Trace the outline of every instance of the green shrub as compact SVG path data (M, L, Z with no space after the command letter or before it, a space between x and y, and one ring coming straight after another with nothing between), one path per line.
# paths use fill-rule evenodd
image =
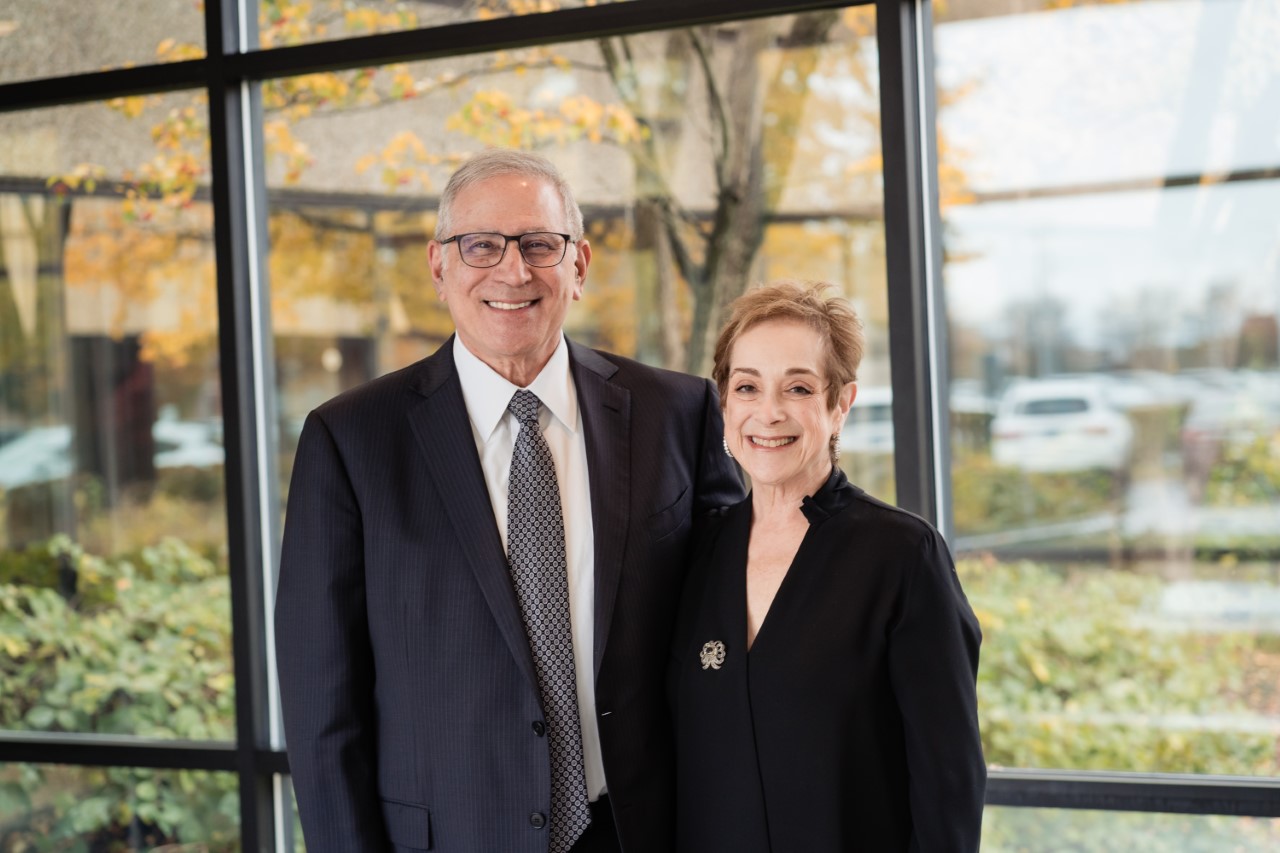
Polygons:
M189 770L11 765L0 772L0 851L49 851L60 853L121 853L138 850L183 850L192 853L220 853L238 850L239 797L231 774Z
M995 464L989 455L977 453L958 453L952 461L952 499L955 529L962 534L982 533L1008 529L1033 523L1041 523L1087 517L1113 508L1118 499L1119 486L1114 475L1102 470L1062 473L1031 473Z
M228 578L216 563L176 539L167 539L130 557L101 558L87 553L61 535L42 545L0 560L0 727L18 730L134 735L166 739L231 740L235 735ZM78 771L95 778L84 795L37 808L35 802L57 768L26 768L18 779L5 780L1 796L12 800L24 792L36 823L47 824L41 838L71 838L98 831L108 838L135 823L165 836L206 840L226 831L226 814L208 803L234 794L236 781L231 774L211 775L206 785L195 784L200 775L121 768ZM77 594L69 598L59 592L57 568L69 565L77 574ZM213 815L214 825L202 825L200 815Z
M1248 442L1229 444L1224 448L1222 457L1210 470L1205 489L1205 503L1214 506L1244 506L1280 504L1280 431L1270 436L1259 436Z
M1040 564L966 560L957 567L984 632L978 690L985 753L989 764L1014 767L1270 775L1278 772L1275 736L1236 725L1236 721L1265 711L1245 704L1245 676L1254 662L1259 640L1247 632L1210 635L1155 627L1149 617L1163 583L1157 578L1124 571L1092 568L1058 572Z

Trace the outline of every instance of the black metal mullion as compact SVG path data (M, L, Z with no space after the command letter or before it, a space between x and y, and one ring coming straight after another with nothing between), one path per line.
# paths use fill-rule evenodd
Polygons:
M82 73L65 76L10 83L0 85L0 113L104 100L117 97L163 93L202 86L205 82L207 61L203 58L178 62Z
M58 764L80 766L114 766L165 769L201 769L213 771L234 771L236 766L236 748L232 743L177 740L163 740L135 737L72 733L26 732L0 733L0 763L17 762L39 764Z
M55 78L0 84L0 112L29 109L123 96L176 90L205 84L210 76L255 80L407 61L422 60L666 29L865 4L872 0L699 0L633 0L619 3L408 30L239 53L216 47L227 43L207 32L207 58L181 62L85 73ZM233 0L222 0L217 7L230 8ZM251 36L257 31L255 21L248 22ZM206 4L206 25L214 7Z
M927 60L926 75L932 65L926 39L931 22L928 0L877 0L877 32L880 68L880 88L891 372L897 502L949 533L949 463L946 445L946 357L941 288L931 286L937 267L939 226L934 178L937 172L928 134L932 132L931 80L921 81L921 60Z
M991 770L985 803L996 806L1123 811L1271 818L1280 817L1280 780L1244 777L1201 777L1191 774L1151 774L1104 771L1061 772L1022 770Z
M248 166L246 135L251 132L256 104L228 60L240 50L240 5L238 0L206 0L207 78L217 291L220 368L225 440L228 543L232 608L232 641L236 696L236 768L239 778L242 851L274 851L274 807L270 773L259 760L260 750L269 746L267 654L263 569L265 556L262 515L260 451L262 381L260 368L262 308L256 282L260 210L254 205L261 197L262 174Z
M263 79L397 62L431 59L693 26L867 4L873 0L697 0L633 0L533 14L473 21L255 51L231 59L238 74L249 79Z

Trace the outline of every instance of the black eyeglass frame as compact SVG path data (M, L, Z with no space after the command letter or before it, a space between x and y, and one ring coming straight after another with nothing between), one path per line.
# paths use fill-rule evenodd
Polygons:
M531 267L544 269L554 267L562 263L567 253L568 245L579 241L566 233L543 231L538 231L515 235L508 235L495 232L467 232L439 241L441 245L456 243L462 239L470 236L481 235L494 236L504 238L502 248L493 264L479 265L470 262L463 251L459 242L459 256L463 263L473 268L488 269L499 265L505 257L505 250L512 241L516 242L523 261ZM552 235L561 237L565 242L560 256L555 262L547 264L534 263L527 257L523 243L523 238L539 236L537 235Z

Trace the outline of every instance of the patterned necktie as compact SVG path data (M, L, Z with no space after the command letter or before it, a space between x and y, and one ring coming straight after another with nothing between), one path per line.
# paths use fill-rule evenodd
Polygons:
M532 653L546 719L551 765L550 853L566 853L591 821L587 796L571 631L563 520L553 459L538 422L540 401L530 390L517 390L507 407L521 424L514 445L510 472L507 522L509 563Z

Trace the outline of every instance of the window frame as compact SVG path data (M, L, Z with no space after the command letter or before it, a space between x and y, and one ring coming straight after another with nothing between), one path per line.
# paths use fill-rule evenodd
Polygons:
M207 54L205 58L0 84L0 111L17 111L194 88L208 93L219 337L226 458L225 473L237 721L235 744L178 742L79 734L0 732L0 761L230 771L239 775L242 849L293 850L287 761L276 700L270 610L276 573L280 521L274 438L266 425L275 423L275 401L269 379L274 361L264 251L268 210L263 158L261 80L315 72L429 59L874 3L878 44L896 484L899 504L933 522L951 540L950 443L946 420L947 376L946 314L941 281L941 222L938 199L931 0L857 0L848 3L805 0L636 0L527 16L463 23L265 50L257 49L257 0L204 0ZM1280 778L1110 772L991 769L986 801L990 805L1280 817Z

